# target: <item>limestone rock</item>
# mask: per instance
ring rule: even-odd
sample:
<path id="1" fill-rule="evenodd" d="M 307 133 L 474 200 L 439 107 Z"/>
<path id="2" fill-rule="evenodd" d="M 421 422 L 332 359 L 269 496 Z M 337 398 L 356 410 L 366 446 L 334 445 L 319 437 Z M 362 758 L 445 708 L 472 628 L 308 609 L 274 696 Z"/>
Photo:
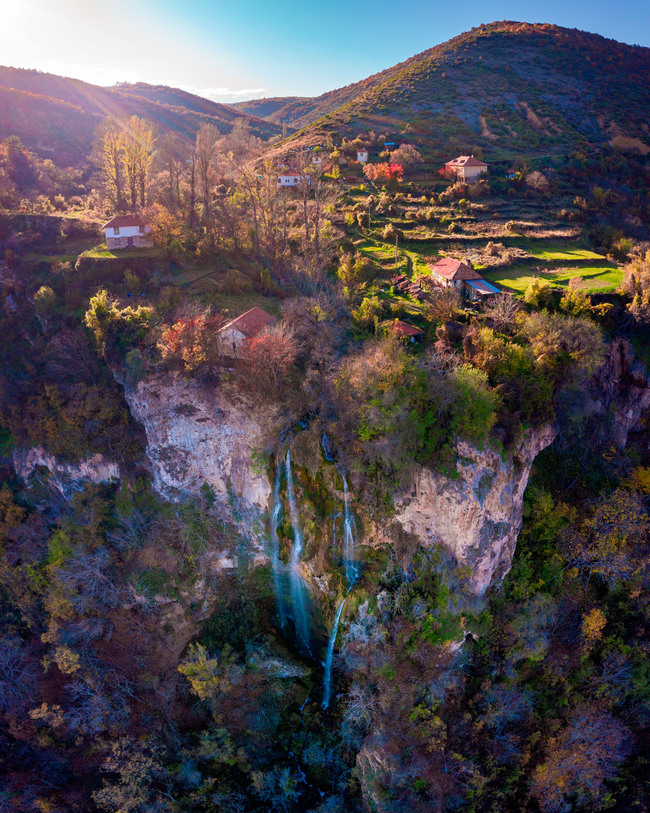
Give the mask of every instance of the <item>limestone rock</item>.
<path id="1" fill-rule="evenodd" d="M 589 406 L 594 413 L 604 416 L 610 415 L 612 420 L 612 439 L 618 448 L 625 448 L 629 433 L 638 426 L 645 412 L 650 406 L 650 375 L 643 365 L 635 356 L 634 350 L 629 340 L 617 337 L 609 346 L 605 361 L 592 380 L 589 389 Z"/>
<path id="2" fill-rule="evenodd" d="M 273 414 L 263 414 L 260 408 L 230 392 L 226 395 L 218 385 L 209 387 L 192 380 L 186 380 L 179 375 L 169 374 L 146 378 L 135 385 L 125 387 L 125 395 L 133 417 L 143 425 L 147 436 L 147 455 L 151 464 L 154 488 L 164 498 L 174 502 L 198 493 L 206 482 L 220 498 L 229 499 L 232 494 L 263 510 L 267 508 L 272 486 L 256 461 L 256 456 L 264 445 L 264 423 L 273 420 Z"/>
<path id="3" fill-rule="evenodd" d="M 120 470 L 118 464 L 106 459 L 102 454 L 95 454 L 75 463 L 61 461 L 41 447 L 37 446 L 30 449 L 15 449 L 13 453 L 13 463 L 16 473 L 28 484 L 37 469 L 41 467 L 47 468 L 50 472 L 49 481 L 54 486 L 68 499 L 74 491 L 80 491 L 85 483 L 111 483 L 120 479 Z"/>
<path id="4" fill-rule="evenodd" d="M 453 479 L 428 468 L 421 468 L 414 475 L 409 495 L 398 504 L 395 518 L 405 531 L 417 537 L 425 547 L 441 544 L 453 554 L 460 566 L 469 566 L 469 589 L 478 596 L 482 595 L 493 582 L 499 583 L 509 571 L 522 521 L 523 497 L 534 459 L 539 452 L 551 443 L 555 436 L 555 429 L 550 425 L 525 434 L 512 454 L 502 457 L 497 450 L 487 447 L 481 451 L 467 442 L 458 442 L 457 478 Z"/>

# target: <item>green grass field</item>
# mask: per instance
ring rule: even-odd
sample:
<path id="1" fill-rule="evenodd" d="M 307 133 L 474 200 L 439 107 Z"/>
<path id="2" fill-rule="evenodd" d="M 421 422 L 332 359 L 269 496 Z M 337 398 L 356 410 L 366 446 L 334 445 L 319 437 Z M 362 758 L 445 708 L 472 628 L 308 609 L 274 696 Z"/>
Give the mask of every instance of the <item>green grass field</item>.
<path id="1" fill-rule="evenodd" d="M 81 256 L 102 259 L 122 259 L 130 257 L 159 257 L 162 251 L 158 248 L 132 248 L 119 250 L 115 251 L 107 249 L 102 243 L 83 252 Z"/>
<path id="2" fill-rule="evenodd" d="M 604 263 L 566 268 L 550 269 L 546 272 L 533 271 L 529 266 L 517 266 L 507 269 L 491 271 L 485 270 L 481 272 L 486 279 L 513 293 L 523 294 L 531 280 L 536 277 L 548 280 L 551 284 L 561 286 L 568 286 L 570 279 L 580 277 L 581 281 L 578 287 L 589 293 L 614 291 L 620 284 L 623 277 L 623 271 L 612 263 Z"/>

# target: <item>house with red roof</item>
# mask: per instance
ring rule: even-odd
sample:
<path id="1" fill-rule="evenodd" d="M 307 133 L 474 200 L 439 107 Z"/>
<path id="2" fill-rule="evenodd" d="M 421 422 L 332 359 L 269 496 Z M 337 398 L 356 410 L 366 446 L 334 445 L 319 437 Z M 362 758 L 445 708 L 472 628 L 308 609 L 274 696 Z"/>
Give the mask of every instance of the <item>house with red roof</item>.
<path id="1" fill-rule="evenodd" d="M 445 169 L 448 175 L 455 176 L 459 180 L 469 183 L 475 182 L 479 177 L 487 172 L 488 164 L 476 158 L 472 155 L 460 156 L 452 160 L 445 163 Z"/>
<path id="2" fill-rule="evenodd" d="M 152 228 L 147 225 L 142 217 L 138 215 L 117 215 L 103 225 L 107 249 L 124 249 L 136 247 L 153 247 Z"/>
<path id="3" fill-rule="evenodd" d="M 442 287 L 453 287 L 473 301 L 479 301 L 499 293 L 499 289 L 487 281 L 468 264 L 450 257 L 442 257 L 434 264 L 428 263 L 433 282 Z"/>
<path id="4" fill-rule="evenodd" d="M 258 307 L 254 307 L 226 324 L 219 331 L 219 336 L 221 343 L 221 350 L 224 355 L 234 358 L 241 357 L 242 346 L 246 341 L 253 338 L 265 329 L 273 326 L 276 320 L 271 314 Z"/>
<path id="5" fill-rule="evenodd" d="M 419 342 L 423 340 L 425 333 L 423 330 L 405 321 L 399 319 L 395 319 L 390 322 L 389 329 L 392 335 L 409 342 Z"/>

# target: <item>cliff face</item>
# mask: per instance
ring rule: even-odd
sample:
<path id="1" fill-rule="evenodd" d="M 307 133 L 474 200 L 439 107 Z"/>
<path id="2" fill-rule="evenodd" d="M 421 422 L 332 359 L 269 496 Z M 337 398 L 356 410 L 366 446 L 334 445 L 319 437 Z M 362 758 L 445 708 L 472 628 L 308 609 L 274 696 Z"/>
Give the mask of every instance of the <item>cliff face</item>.
<path id="1" fill-rule="evenodd" d="M 250 402 L 230 392 L 226 395 L 217 387 L 205 387 L 174 374 L 143 379 L 134 387 L 126 386 L 125 395 L 133 417 L 143 425 L 147 436 L 147 456 L 151 465 L 154 488 L 165 499 L 175 501 L 199 492 L 206 482 L 220 498 L 228 499 L 231 494 L 262 510 L 267 510 L 271 487 L 258 457 L 263 447 L 265 427 L 275 419 L 272 413 L 264 414 Z"/>
<path id="2" fill-rule="evenodd" d="M 458 442 L 459 460 L 457 464 L 458 478 L 452 479 L 430 469 L 421 469 L 414 475 L 410 493 L 399 506 L 395 518 L 405 531 L 416 536 L 425 547 L 440 544 L 452 552 L 460 566 L 468 566 L 470 571 L 470 589 L 477 595 L 482 595 L 491 583 L 501 581 L 509 571 L 522 521 L 523 497 L 534 459 L 555 437 L 554 427 L 546 426 L 527 433 L 512 454 L 504 458 L 495 450 L 488 448 L 481 450 L 467 443 Z"/>
<path id="3" fill-rule="evenodd" d="M 612 422 L 612 439 L 619 448 L 625 448 L 629 433 L 638 427 L 646 410 L 650 407 L 650 376 L 644 366 L 635 356 L 634 349 L 629 341 L 618 337 L 609 346 L 605 362 L 594 377 L 589 388 L 590 408 L 596 415 L 609 416 Z"/>
<path id="4" fill-rule="evenodd" d="M 28 484 L 38 468 L 44 467 L 49 470 L 48 480 L 54 486 L 67 498 L 75 491 L 79 491 L 84 483 L 107 483 L 114 482 L 120 479 L 120 470 L 118 464 L 105 458 L 100 453 L 84 459 L 76 463 L 69 463 L 59 460 L 42 447 L 38 446 L 30 449 L 15 449 L 13 453 L 13 463 L 16 473 Z"/>

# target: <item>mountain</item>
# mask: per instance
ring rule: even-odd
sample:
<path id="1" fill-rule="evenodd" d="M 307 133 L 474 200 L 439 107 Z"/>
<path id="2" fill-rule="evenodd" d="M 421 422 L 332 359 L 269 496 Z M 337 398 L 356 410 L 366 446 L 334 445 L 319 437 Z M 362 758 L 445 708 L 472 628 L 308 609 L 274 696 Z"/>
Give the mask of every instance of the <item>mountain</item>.
<path id="1" fill-rule="evenodd" d="M 222 132 L 229 132 L 237 121 L 245 121 L 253 134 L 265 140 L 280 133 L 282 128 L 275 124 L 178 89 L 141 83 L 104 88 L 77 80 L 31 70 L 0 67 L 0 139 L 15 133 L 30 147 L 54 148 L 59 163 L 74 163 L 91 152 L 95 126 L 107 115 L 122 121 L 135 114 L 157 124 L 160 130 L 173 132 L 187 139 L 192 139 L 203 122 L 213 124 Z"/>
<path id="2" fill-rule="evenodd" d="M 311 109 L 317 101 L 310 97 L 271 97 L 233 103 L 229 105 L 235 110 L 259 117 L 278 124 L 288 123 L 290 121 L 299 121 L 299 117 L 296 112 L 303 105 Z"/>
<path id="3" fill-rule="evenodd" d="M 481 147 L 493 154 L 560 152 L 578 143 L 607 141 L 645 153 L 650 151 L 650 136 L 648 110 L 650 75 L 650 48 L 623 44 L 602 36 L 546 24 L 530 24 L 508 21 L 482 25 L 363 81 L 312 99 L 289 102 L 273 111 L 269 117 L 305 129 L 293 138 L 310 143 L 322 139 L 324 133 L 351 136 L 372 130 L 395 137 L 411 135 L 417 143 L 434 150 L 458 152 Z M 250 101 L 247 109 L 256 109 Z"/>

